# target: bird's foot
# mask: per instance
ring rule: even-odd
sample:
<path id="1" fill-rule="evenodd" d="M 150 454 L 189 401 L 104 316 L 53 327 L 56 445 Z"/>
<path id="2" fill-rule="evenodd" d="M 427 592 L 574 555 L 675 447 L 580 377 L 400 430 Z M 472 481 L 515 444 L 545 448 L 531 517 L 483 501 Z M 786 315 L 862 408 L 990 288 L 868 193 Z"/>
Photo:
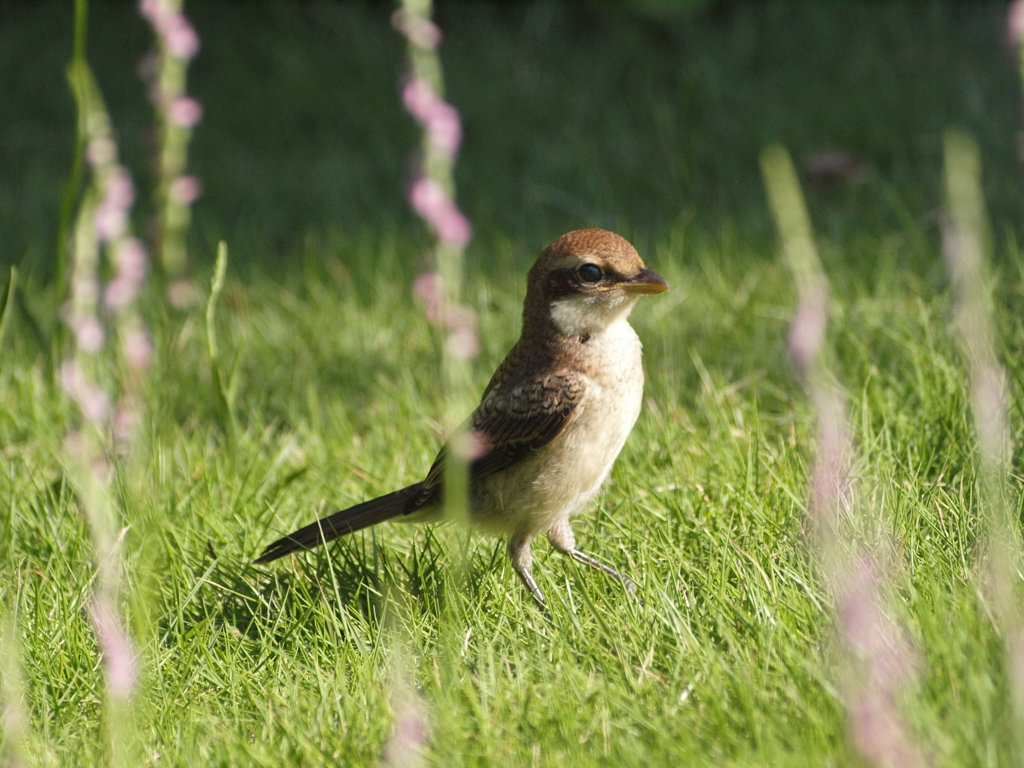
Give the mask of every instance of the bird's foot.
<path id="1" fill-rule="evenodd" d="M 548 608 L 546 600 L 542 592 L 538 586 L 529 569 L 523 568 L 515 568 L 516 572 L 519 577 L 530 593 L 535 604 L 542 612 L 548 620 L 552 620 L 552 616 Z"/>
<path id="2" fill-rule="evenodd" d="M 631 594 L 635 594 L 636 590 L 635 582 L 630 578 L 620 573 L 613 568 L 590 555 L 583 552 L 574 548 L 566 551 L 574 560 L 601 571 L 622 582 L 625 587 Z"/>

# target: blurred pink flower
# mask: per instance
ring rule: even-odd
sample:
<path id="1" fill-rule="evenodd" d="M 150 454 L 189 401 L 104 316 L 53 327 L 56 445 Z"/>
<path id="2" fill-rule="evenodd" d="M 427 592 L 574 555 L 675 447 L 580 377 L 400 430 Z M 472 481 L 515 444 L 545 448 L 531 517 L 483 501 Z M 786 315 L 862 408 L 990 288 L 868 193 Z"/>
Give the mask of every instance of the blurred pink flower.
<path id="1" fill-rule="evenodd" d="M 134 186 L 127 170 L 122 166 L 116 166 L 111 173 L 106 185 L 105 199 L 113 205 L 127 209 L 134 203 Z"/>
<path id="2" fill-rule="evenodd" d="M 199 122 L 202 116 L 202 108 L 198 101 L 190 97 L 184 96 L 175 99 L 170 105 L 167 111 L 168 119 L 176 125 L 186 128 L 192 128 Z"/>
<path id="3" fill-rule="evenodd" d="M 441 284 L 441 279 L 438 273 L 433 271 L 429 271 L 422 274 L 415 280 L 412 289 L 414 296 L 422 301 L 426 304 L 429 314 L 431 310 L 437 311 L 442 299 Z"/>
<path id="4" fill-rule="evenodd" d="M 440 99 L 428 83 L 420 79 L 411 78 L 403 90 L 403 102 L 408 110 L 427 130 L 429 142 L 443 151 L 452 154 L 456 152 L 460 144 L 462 136 L 461 124 L 458 112 L 453 106 Z"/>
<path id="5" fill-rule="evenodd" d="M 177 279 L 168 287 L 168 298 L 172 305 L 177 309 L 184 309 L 189 307 L 196 303 L 197 299 L 196 291 L 190 282 L 185 279 Z"/>
<path id="6" fill-rule="evenodd" d="M 169 8 L 163 0 L 140 0 L 139 7 L 142 14 L 155 26 L 160 23 L 161 19 L 171 12 Z"/>
<path id="7" fill-rule="evenodd" d="M 1011 677 L 1011 683 L 1017 691 L 1024 691 L 1024 637 L 1020 632 L 1016 632 L 1008 641 L 1009 658 Z"/>
<path id="8" fill-rule="evenodd" d="M 114 161 L 116 154 L 116 145 L 112 139 L 108 138 L 98 138 L 91 141 L 88 146 L 86 152 L 86 156 L 90 163 L 95 166 L 104 166 Z"/>
<path id="9" fill-rule="evenodd" d="M 423 18 L 411 18 L 405 10 L 400 8 L 393 13 L 391 19 L 393 28 L 403 33 L 413 45 L 424 50 L 432 51 L 440 44 L 442 36 L 440 30 L 431 20 Z"/>
<path id="10" fill-rule="evenodd" d="M 86 419 L 92 423 L 99 424 L 105 421 L 109 414 L 109 400 L 106 393 L 94 387 L 90 387 L 82 390 L 79 400 L 79 404 Z"/>
<path id="11" fill-rule="evenodd" d="M 442 243 L 463 247 L 469 241 L 471 234 L 470 224 L 437 182 L 431 179 L 421 178 L 414 183 L 409 197 L 413 208 L 435 231 Z"/>
<path id="12" fill-rule="evenodd" d="M 147 270 L 146 254 L 139 240 L 133 237 L 120 240 L 116 249 L 115 256 L 118 275 L 126 279 L 140 284 L 145 278 Z"/>
<path id="13" fill-rule="evenodd" d="M 78 276 L 74 282 L 74 294 L 88 304 L 95 302 L 99 295 L 99 283 L 95 276 Z M 71 312 L 71 304 L 67 303 L 62 309 L 62 312 L 67 313 Z"/>
<path id="14" fill-rule="evenodd" d="M 109 412 L 109 401 L 105 393 L 90 382 L 82 373 L 73 359 L 63 363 L 59 371 L 59 378 L 64 389 L 79 406 L 86 419 L 93 424 L 101 424 L 107 419 Z"/>
<path id="15" fill-rule="evenodd" d="M 104 293 L 104 302 L 109 309 L 116 311 L 121 309 L 129 304 L 136 296 L 133 283 L 120 277 L 116 277 L 107 284 Z"/>
<path id="16" fill-rule="evenodd" d="M 101 241 L 106 242 L 117 238 L 124 232 L 127 222 L 127 213 L 124 209 L 105 201 L 96 209 L 95 220 L 96 231 Z"/>
<path id="17" fill-rule="evenodd" d="M 426 272 L 419 276 L 414 283 L 412 288 L 414 296 L 424 302 L 426 317 L 430 323 L 454 330 L 456 334 L 460 334 L 459 339 L 449 338 L 449 345 L 454 344 L 464 350 L 470 350 L 467 355 L 471 357 L 476 354 L 478 346 L 475 331 L 477 324 L 476 312 L 466 306 L 452 306 L 446 307 L 442 279 L 436 272 Z"/>
<path id="18" fill-rule="evenodd" d="M 134 436 L 138 421 L 138 415 L 131 407 L 119 407 L 115 413 L 112 426 L 112 430 L 115 441 L 122 444 L 128 444 Z"/>
<path id="19" fill-rule="evenodd" d="M 65 436 L 64 443 L 66 449 L 71 456 L 81 459 L 85 452 L 85 441 L 84 437 L 80 431 L 76 430 L 70 432 Z M 60 375 L 63 383 L 63 372 L 61 371 Z"/>
<path id="20" fill-rule="evenodd" d="M 166 48 L 171 55 L 180 59 L 191 59 L 199 49 L 199 38 L 187 20 L 178 9 L 172 6 L 164 0 L 140 0 L 139 6 L 141 14 L 149 21 L 163 41 Z"/>
<path id="21" fill-rule="evenodd" d="M 418 120 L 425 123 L 430 113 L 440 101 L 430 85 L 426 81 L 416 78 L 411 78 L 406 84 L 403 90 L 403 102 L 409 112 Z"/>
<path id="22" fill-rule="evenodd" d="M 1007 17 L 1007 31 L 1011 44 L 1020 45 L 1024 39 L 1024 0 L 1017 0 L 1010 5 Z"/>
<path id="23" fill-rule="evenodd" d="M 105 185 L 104 200 L 96 209 L 95 222 L 97 234 L 101 240 L 105 242 L 113 240 L 121 236 L 126 228 L 128 211 L 134 201 L 134 186 L 124 166 L 117 166 L 109 175 Z"/>
<path id="24" fill-rule="evenodd" d="M 811 183 L 821 190 L 826 190 L 831 188 L 841 181 L 856 183 L 864 182 L 867 177 L 867 169 L 853 153 L 840 147 L 830 147 L 805 155 L 800 164 L 801 170 Z"/>
<path id="25" fill-rule="evenodd" d="M 473 358 L 479 351 L 479 339 L 474 328 L 467 325 L 458 325 L 449 336 L 447 340 L 447 348 L 450 354 L 455 358 L 461 360 L 467 360 Z"/>
<path id="26" fill-rule="evenodd" d="M 96 317 L 85 317 L 72 320 L 72 327 L 78 346 L 84 351 L 90 353 L 97 353 L 102 347 L 105 335 L 102 325 Z"/>
<path id="27" fill-rule="evenodd" d="M 169 52 L 178 59 L 191 59 L 199 50 L 199 38 L 191 25 L 182 14 L 176 13 L 168 19 L 165 25 L 160 29 Z"/>
<path id="28" fill-rule="evenodd" d="M 811 362 L 818 354 L 825 334 L 828 314 L 828 299 L 827 290 L 809 292 L 800 301 L 789 332 L 788 342 L 792 362 L 799 375 L 806 376 Z"/>
<path id="29" fill-rule="evenodd" d="M 466 453 L 466 458 L 472 461 L 485 455 L 491 449 L 491 442 L 487 434 L 480 430 L 472 429 L 468 434 L 468 445 Z"/>
<path id="30" fill-rule="evenodd" d="M 129 364 L 133 369 L 140 370 L 148 367 L 152 351 L 152 345 L 149 336 L 143 328 L 137 328 L 128 332 L 124 340 L 124 354 Z"/>
<path id="31" fill-rule="evenodd" d="M 895 703 L 887 694 L 873 691 L 860 699 L 853 705 L 851 713 L 851 729 L 854 741 L 861 754 L 873 765 L 889 768 L 912 768 L 925 765 L 914 743 L 910 741 L 897 712 Z"/>
<path id="32" fill-rule="evenodd" d="M 169 195 L 173 201 L 182 205 L 190 205 L 201 195 L 201 184 L 196 176 L 189 175 L 183 175 L 176 178 L 171 184 Z"/>
<path id="33" fill-rule="evenodd" d="M 884 612 L 880 589 L 881 577 L 870 557 L 865 554 L 854 565 L 852 573 L 840 583 L 838 591 L 839 621 L 846 641 L 855 658 L 867 662 L 871 689 L 894 692 L 918 667 L 908 639 L 903 635 L 895 621 Z"/>
<path id="34" fill-rule="evenodd" d="M 104 301 L 108 308 L 116 311 L 130 303 L 138 295 L 146 275 L 146 262 L 145 253 L 139 241 L 133 237 L 120 239 L 116 245 L 114 261 L 117 269 L 115 277 L 108 284 L 104 292 Z"/>
<path id="35" fill-rule="evenodd" d="M 92 621 L 103 653 L 106 666 L 108 688 L 111 695 L 116 698 L 125 699 L 131 696 L 135 689 L 137 679 L 136 656 L 129 638 L 121 627 L 113 607 L 109 603 L 109 599 L 99 598 L 91 606 Z"/>
<path id="36" fill-rule="evenodd" d="M 425 124 L 429 139 L 435 146 L 444 151 L 453 154 L 457 151 L 462 139 L 462 132 L 460 118 L 456 109 L 446 102 L 441 101 L 434 108 Z"/>
<path id="37" fill-rule="evenodd" d="M 397 707 L 395 724 L 393 733 L 385 747 L 382 761 L 386 765 L 396 768 L 415 768 L 422 765 L 422 751 L 427 739 L 427 726 L 422 704 L 418 699 L 403 702 Z"/>

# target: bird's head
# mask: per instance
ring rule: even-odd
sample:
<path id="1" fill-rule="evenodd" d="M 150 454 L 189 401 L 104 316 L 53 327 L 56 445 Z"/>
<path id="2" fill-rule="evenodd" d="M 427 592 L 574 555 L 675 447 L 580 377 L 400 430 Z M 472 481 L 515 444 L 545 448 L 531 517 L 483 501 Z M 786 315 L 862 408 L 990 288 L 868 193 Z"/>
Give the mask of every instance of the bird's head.
<path id="1" fill-rule="evenodd" d="M 542 252 L 528 275 L 524 320 L 538 322 L 551 321 L 562 334 L 578 336 L 600 332 L 612 324 L 626 318 L 640 296 L 667 291 L 668 285 L 661 276 L 647 268 L 633 246 L 619 235 L 602 229 L 585 229 L 570 232 L 559 238 Z"/>

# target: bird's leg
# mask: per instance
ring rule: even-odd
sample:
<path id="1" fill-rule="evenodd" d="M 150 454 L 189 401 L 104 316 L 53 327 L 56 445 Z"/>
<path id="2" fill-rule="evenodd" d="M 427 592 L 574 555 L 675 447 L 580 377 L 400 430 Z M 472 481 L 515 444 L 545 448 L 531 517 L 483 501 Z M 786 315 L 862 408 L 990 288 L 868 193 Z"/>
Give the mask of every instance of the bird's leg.
<path id="1" fill-rule="evenodd" d="M 590 555 L 575 548 L 575 536 L 567 520 L 563 521 L 550 528 L 547 535 L 552 546 L 557 550 L 590 567 L 600 570 L 622 582 L 629 592 L 635 592 L 635 583 L 628 577 L 621 574 L 613 568 Z"/>
<path id="2" fill-rule="evenodd" d="M 531 573 L 532 557 L 530 547 L 530 536 L 514 536 L 509 542 L 508 551 L 511 563 L 517 574 L 528 590 L 537 606 L 550 618 L 550 614 L 543 594 L 536 583 Z"/>

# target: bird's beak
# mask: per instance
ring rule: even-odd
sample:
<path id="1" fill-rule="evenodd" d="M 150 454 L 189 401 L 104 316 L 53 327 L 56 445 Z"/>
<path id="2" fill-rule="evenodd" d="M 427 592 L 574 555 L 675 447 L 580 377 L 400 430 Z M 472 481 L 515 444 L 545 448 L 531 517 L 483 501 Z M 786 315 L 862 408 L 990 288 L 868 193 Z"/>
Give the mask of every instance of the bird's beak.
<path id="1" fill-rule="evenodd" d="M 668 284 L 660 275 L 651 270 L 644 268 L 632 276 L 622 281 L 619 286 L 627 292 L 631 294 L 644 295 L 660 293 L 668 290 Z"/>

